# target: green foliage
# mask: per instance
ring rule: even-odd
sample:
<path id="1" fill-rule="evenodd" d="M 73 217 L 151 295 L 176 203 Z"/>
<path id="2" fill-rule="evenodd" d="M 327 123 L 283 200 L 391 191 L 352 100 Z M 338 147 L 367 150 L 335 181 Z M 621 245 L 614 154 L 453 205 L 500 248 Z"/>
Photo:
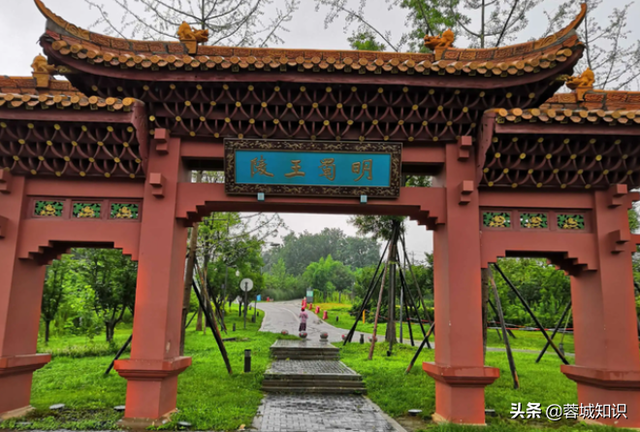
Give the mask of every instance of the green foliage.
<path id="1" fill-rule="evenodd" d="M 289 273 L 296 276 L 301 275 L 310 263 L 315 262 L 330 255 L 336 260 L 341 262 L 353 269 L 363 267 L 377 263 L 379 256 L 379 245 L 376 240 L 365 237 L 356 237 L 346 236 L 342 230 L 325 228 L 320 234 L 311 234 L 307 232 L 298 235 L 292 233 L 284 237 L 282 247 L 272 248 L 264 253 L 265 271 L 271 271 L 272 266 L 282 259 Z"/>
<path id="2" fill-rule="evenodd" d="M 326 258 L 322 258 L 317 262 L 309 264 L 302 277 L 309 286 L 320 291 L 325 295 L 332 293 L 336 290 L 340 292 L 351 289 L 355 280 L 354 276 L 350 269 L 340 262 L 334 260 L 329 254 Z"/>
<path id="3" fill-rule="evenodd" d="M 370 235 L 377 240 L 390 240 L 394 224 L 399 222 L 401 225 L 401 232 L 404 232 L 405 227 L 404 224 L 406 217 L 402 216 L 383 216 L 361 215 L 350 218 L 349 222 L 356 227 L 360 235 Z"/>
<path id="4" fill-rule="evenodd" d="M 369 51 L 384 51 L 386 48 L 384 44 L 376 42 L 375 38 L 375 34 L 368 30 L 363 30 L 363 31 L 355 33 L 347 39 L 351 47 L 356 50 Z"/>
<path id="5" fill-rule="evenodd" d="M 242 424 L 250 425 L 263 396 L 260 388 L 264 372 L 271 361 L 269 347 L 282 336 L 258 331 L 265 315 L 261 312 L 256 323 L 247 322 L 247 330 L 243 330 L 243 319 L 238 316 L 238 310 L 236 304 L 232 309 L 228 309 L 225 320 L 230 330 L 235 322 L 238 331 L 230 332 L 222 337 L 236 337 L 237 341 L 225 343 L 234 374 L 229 376 L 210 329 L 204 334 L 195 331 L 195 321 L 187 330 L 185 355 L 192 356 L 193 364 L 179 377 L 177 405 L 180 411 L 172 416 L 172 421 L 160 429 L 179 430 L 178 421 L 190 421 L 193 430 L 238 430 Z M 31 403 L 37 409 L 25 418 L 13 419 L 0 423 L 3 429 L 68 430 L 118 430 L 116 423 L 124 415 L 113 410 L 114 406 L 125 404 L 126 381 L 113 371 L 106 377 L 102 375 L 114 356 L 105 343 L 88 344 L 81 356 L 72 354 L 80 351 L 84 337 L 66 337 L 53 342 L 55 353 L 52 361 L 43 368 L 35 372 Z M 115 331 L 116 350 L 131 333 L 131 329 L 121 326 Z M 252 349 L 252 373 L 242 373 L 245 349 Z M 65 403 L 66 409 L 54 412 L 47 408 L 54 403 Z M 25 421 L 32 422 L 27 426 L 19 424 Z"/>
<path id="6" fill-rule="evenodd" d="M 104 323 L 106 331 L 106 339 L 109 343 L 113 338 L 113 332 L 117 324 L 121 322 L 127 309 L 133 312 L 135 303 L 135 294 L 137 279 L 137 264 L 119 250 L 101 249 L 75 249 L 74 258 L 82 262 L 78 267 L 78 272 L 82 277 L 85 284 L 93 290 L 93 307 L 100 320 Z"/>

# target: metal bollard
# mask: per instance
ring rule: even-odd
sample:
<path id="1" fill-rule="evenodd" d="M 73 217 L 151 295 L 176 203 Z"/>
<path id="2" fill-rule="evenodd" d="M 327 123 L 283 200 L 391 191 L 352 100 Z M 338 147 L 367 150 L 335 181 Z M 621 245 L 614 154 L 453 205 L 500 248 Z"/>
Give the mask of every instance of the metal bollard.
<path id="1" fill-rule="evenodd" d="M 235 332 L 236 330 L 236 323 L 233 323 L 233 330 L 231 331 Z"/>
<path id="2" fill-rule="evenodd" d="M 360 344 L 364 344 L 364 334 L 361 334 L 360 337 Z"/>
<path id="3" fill-rule="evenodd" d="M 244 366 L 244 372 L 247 373 L 251 372 L 251 351 L 250 349 L 246 349 L 244 352 L 245 357 Z"/>
<path id="4" fill-rule="evenodd" d="M 340 317 L 336 316 L 336 320 L 334 321 L 339 322 L 339 318 Z"/>

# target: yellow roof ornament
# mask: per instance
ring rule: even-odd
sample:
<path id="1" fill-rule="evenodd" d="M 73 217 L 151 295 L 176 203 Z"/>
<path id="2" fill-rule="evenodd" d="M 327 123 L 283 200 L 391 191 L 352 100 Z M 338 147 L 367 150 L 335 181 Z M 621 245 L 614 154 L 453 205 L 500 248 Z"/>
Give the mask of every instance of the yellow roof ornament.
<path id="1" fill-rule="evenodd" d="M 584 101 L 584 94 L 589 91 L 593 90 L 595 82 L 595 75 L 593 71 L 588 67 L 579 77 L 571 76 L 565 77 L 566 82 L 566 86 L 575 92 L 579 101 Z"/>
<path id="2" fill-rule="evenodd" d="M 434 51 L 438 49 L 444 49 L 452 47 L 453 43 L 455 39 L 455 33 L 450 29 L 448 29 L 440 35 L 436 36 L 432 36 L 426 35 L 424 38 L 424 45 Z"/>
<path id="3" fill-rule="evenodd" d="M 51 76 L 57 72 L 56 66 L 48 64 L 48 60 L 42 55 L 37 55 L 34 59 L 32 65 L 32 75 L 36 80 L 36 88 L 48 88 Z"/>
<path id="4" fill-rule="evenodd" d="M 183 21 L 178 30 L 177 34 L 179 37 L 181 43 L 185 44 L 188 50 L 189 54 L 197 54 L 197 44 L 207 42 L 209 38 L 209 30 L 195 30 L 185 21 Z"/>

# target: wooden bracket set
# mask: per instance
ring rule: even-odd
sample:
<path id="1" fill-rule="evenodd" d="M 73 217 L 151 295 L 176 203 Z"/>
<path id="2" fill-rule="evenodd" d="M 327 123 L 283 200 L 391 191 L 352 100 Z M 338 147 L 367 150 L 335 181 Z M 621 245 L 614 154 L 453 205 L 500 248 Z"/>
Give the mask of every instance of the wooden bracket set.
<path id="1" fill-rule="evenodd" d="M 170 131 L 166 129 L 156 129 L 154 133 L 154 142 L 157 153 L 162 154 L 169 154 L 169 149 Z"/>
<path id="2" fill-rule="evenodd" d="M 627 229 L 626 231 L 621 230 L 617 230 L 610 233 L 611 243 L 611 252 L 616 254 L 627 251 L 627 244 L 631 241 L 631 236 Z"/>
<path id="3" fill-rule="evenodd" d="M 6 217 L 0 216 L 0 239 L 4 238 L 6 236 L 8 227 L 8 220 Z"/>
<path id="4" fill-rule="evenodd" d="M 471 200 L 471 195 L 475 189 L 474 182 L 471 180 L 465 180 L 460 183 L 459 189 L 460 195 L 459 204 L 464 205 L 468 204 Z"/>
<path id="5" fill-rule="evenodd" d="M 623 184 L 617 184 L 611 186 L 608 191 L 609 197 L 609 208 L 618 207 L 625 204 L 625 196 L 627 195 L 628 191 L 627 185 Z"/>
<path id="6" fill-rule="evenodd" d="M 458 144 L 458 160 L 462 161 L 466 161 L 470 156 L 471 151 L 473 146 L 472 137 L 470 136 L 461 136 L 458 141 L 457 146 Z"/>
<path id="7" fill-rule="evenodd" d="M 4 170 L 0 170 L 0 193 L 4 193 L 7 194 L 11 192 L 11 185 L 13 176 L 8 171 Z"/>
<path id="8" fill-rule="evenodd" d="M 158 198 L 164 198 L 164 191 L 165 177 L 160 173 L 150 173 L 149 178 L 149 183 L 152 187 L 152 195 Z"/>

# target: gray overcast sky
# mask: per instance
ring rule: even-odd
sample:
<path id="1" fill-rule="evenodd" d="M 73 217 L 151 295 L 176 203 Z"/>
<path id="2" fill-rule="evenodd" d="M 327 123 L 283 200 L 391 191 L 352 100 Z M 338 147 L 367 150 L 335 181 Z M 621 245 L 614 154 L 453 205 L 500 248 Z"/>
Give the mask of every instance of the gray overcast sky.
<path id="1" fill-rule="evenodd" d="M 3 12 L 0 16 L 0 46 L 2 62 L 0 66 L 0 74 L 18 76 L 30 75 L 30 66 L 33 59 L 41 51 L 37 42 L 45 27 L 45 21 L 32 0 L 0 0 L 0 5 Z M 347 38 L 351 31 L 344 32 L 344 20 L 337 20 L 326 29 L 324 24 L 325 10 L 316 11 L 314 0 L 301 0 L 301 7 L 287 27 L 290 31 L 282 34 L 283 46 L 294 48 L 348 49 Z M 347 216 L 313 215 L 283 215 L 289 228 L 297 232 L 305 231 L 318 232 L 327 227 L 337 227 L 349 234 L 355 234 L 355 230 L 347 222 Z M 390 31 L 398 38 L 404 28 L 406 16 L 401 9 L 389 9 L 386 0 L 369 0 L 367 11 L 367 18 L 377 28 Z M 97 12 L 89 10 L 84 0 L 44 0 L 45 4 L 54 12 L 80 27 L 87 28 L 98 18 Z M 432 251 L 432 234 L 411 221 L 407 235 L 408 248 L 416 254 L 416 258 L 422 259 L 424 251 Z M 530 18 L 529 26 L 519 36 L 516 43 L 539 37 L 546 27 L 543 9 L 539 8 Z M 605 0 L 598 15 L 608 15 L 614 7 L 621 7 L 628 3 L 626 0 Z M 635 3 L 630 11 L 630 17 L 640 17 L 640 3 Z M 548 0 L 544 2 L 550 9 L 562 2 L 559 0 Z M 640 39 L 640 30 L 634 28 L 633 40 Z M 98 0 L 98 3 L 110 4 L 113 0 Z M 351 0 L 351 4 L 358 6 L 358 0 Z M 631 18 L 632 26 L 635 18 Z"/>

